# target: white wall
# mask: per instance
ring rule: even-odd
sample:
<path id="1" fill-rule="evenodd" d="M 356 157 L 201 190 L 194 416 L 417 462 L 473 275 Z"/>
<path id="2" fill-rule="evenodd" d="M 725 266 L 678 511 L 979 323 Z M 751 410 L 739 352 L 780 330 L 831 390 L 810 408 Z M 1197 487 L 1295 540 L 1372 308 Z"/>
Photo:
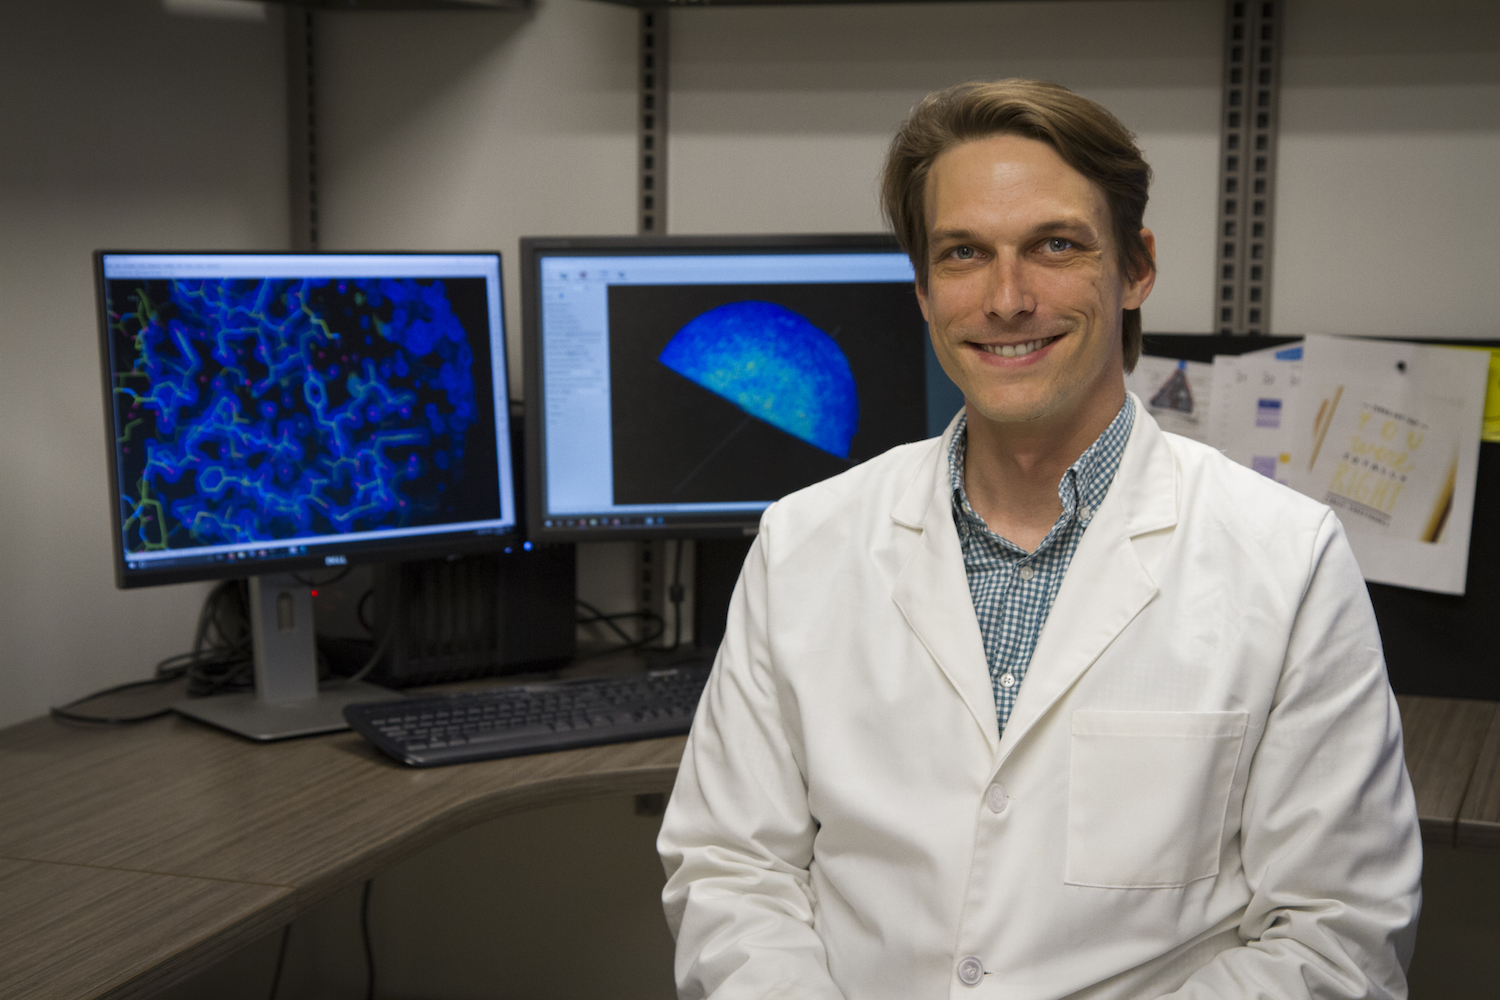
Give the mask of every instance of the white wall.
<path id="1" fill-rule="evenodd" d="M 1500 337 L 1500 253 L 1495 249 L 1500 217 L 1500 6 L 1488 0 L 1296 0 L 1287 4 L 1272 299 L 1274 332 L 1314 332 L 1423 337 Z"/>
<path id="2" fill-rule="evenodd" d="M 880 227 L 874 190 L 884 148 L 896 123 L 925 92 L 965 79 L 1023 75 L 1058 81 L 1102 102 L 1136 132 L 1156 175 L 1146 221 L 1157 233 L 1161 275 L 1143 314 L 1148 331 L 1203 332 L 1211 328 L 1223 6 L 1221 0 L 1082 0 L 1078 1 L 673 10 L 668 224 L 672 232 L 872 230 Z M 1500 227 L 1500 10 L 1491 0 L 1297 0 L 1287 3 L 1272 319 L 1276 331 L 1472 337 L 1500 337 L 1500 287 L 1492 235 Z"/>
<path id="3" fill-rule="evenodd" d="M 513 395 L 519 396 L 520 335 L 518 241 L 522 235 L 625 234 L 634 233 L 636 12 L 623 7 L 582 0 L 536 0 L 530 10 L 511 12 L 338 13 L 320 15 L 318 48 L 321 241 L 325 249 L 469 249 L 502 251 Z"/>
<path id="4" fill-rule="evenodd" d="M 278 17 L 259 23 L 171 17 L 153 0 L 56 0 L 46 3 L 0 5 L 0 357 L 0 655 L 0 726 L 9 724 L 100 687 L 147 676 L 158 659 L 189 648 L 202 587 L 171 587 L 120 593 L 113 583 L 98 331 L 90 253 L 97 248 L 278 248 L 287 241 L 282 34 Z"/>
<path id="5" fill-rule="evenodd" d="M 1212 289 L 1223 20 L 1223 0 L 1080 0 L 1076 2 L 959 3 L 673 10 L 671 46 L 668 224 L 670 232 L 837 232 L 881 229 L 875 189 L 884 151 L 897 124 L 926 92 L 969 79 L 1028 75 L 1062 83 L 1106 105 L 1135 132 L 1156 175 L 1146 221 L 1158 238 L 1160 277 L 1143 313 L 1146 330 L 1201 333 L 1209 327 Z"/>

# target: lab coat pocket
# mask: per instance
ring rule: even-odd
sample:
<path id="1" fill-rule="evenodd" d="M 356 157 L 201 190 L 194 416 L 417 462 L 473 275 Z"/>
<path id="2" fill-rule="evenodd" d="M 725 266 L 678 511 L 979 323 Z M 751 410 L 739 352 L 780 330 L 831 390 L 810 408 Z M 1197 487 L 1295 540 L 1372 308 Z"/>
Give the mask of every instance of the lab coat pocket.
<path id="1" fill-rule="evenodd" d="M 1072 714 L 1065 882 L 1073 885 L 1118 888 L 1176 887 L 1216 874 L 1229 795 L 1248 720 L 1246 712 L 1181 712 L 1078 710 Z"/>

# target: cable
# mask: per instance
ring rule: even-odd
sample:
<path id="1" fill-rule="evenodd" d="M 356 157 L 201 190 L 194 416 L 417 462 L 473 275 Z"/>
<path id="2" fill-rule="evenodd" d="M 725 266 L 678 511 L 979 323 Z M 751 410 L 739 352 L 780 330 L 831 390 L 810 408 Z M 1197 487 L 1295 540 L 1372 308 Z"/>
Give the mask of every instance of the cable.
<path id="1" fill-rule="evenodd" d="M 215 585 L 204 599 L 195 628 L 192 650 L 170 656 L 158 662 L 151 678 L 108 687 L 49 710 L 53 717 L 62 720 L 103 725 L 127 725 L 151 720 L 170 714 L 170 707 L 130 716 L 85 714 L 73 711 L 76 707 L 101 697 L 139 688 L 161 685 L 186 677 L 190 696 L 205 696 L 227 691 L 245 691 L 254 689 L 254 666 L 247 580 L 226 580 Z M 396 630 L 389 626 L 368 661 L 347 681 L 360 681 L 377 666 Z M 375 630 L 366 619 L 366 603 L 374 593 L 373 589 L 362 595 L 356 609 L 360 621 L 372 635 Z M 319 650 L 317 657 L 320 680 L 330 675 L 325 655 Z M 328 581 L 316 585 L 297 576 L 298 581 L 308 586 L 327 586 L 344 577 L 347 568 Z"/>
<path id="2" fill-rule="evenodd" d="M 359 624 L 371 635 L 375 634 L 375 629 L 366 616 L 366 603 L 376 595 L 373 587 L 364 592 L 356 603 L 355 613 Z"/>
<path id="3" fill-rule="evenodd" d="M 291 930 L 291 926 L 289 922 L 284 928 L 279 948 L 278 955 L 268 1000 L 276 1000 L 281 982 Z"/>
<path id="4" fill-rule="evenodd" d="M 593 618 L 578 618 L 577 625 L 603 625 L 619 637 L 619 645 L 582 655 L 579 661 L 636 648 L 654 642 L 666 633 L 666 624 L 657 613 L 644 610 L 637 612 L 618 612 L 608 615 L 585 601 L 577 601 L 580 607 L 590 614 Z M 656 626 L 654 633 L 633 640 L 616 622 L 623 618 L 638 618 Z"/>
<path id="5" fill-rule="evenodd" d="M 395 624 L 393 620 L 387 627 L 383 636 L 376 646 L 367 662 L 356 672 L 344 680 L 345 685 L 361 681 L 378 665 L 395 633 Z"/>
<path id="6" fill-rule="evenodd" d="M 575 660 L 585 660 L 632 650 L 649 644 L 660 638 L 665 633 L 665 623 L 661 617 L 650 611 L 635 611 L 606 614 L 592 604 L 578 599 L 577 604 L 594 617 L 579 620 L 579 624 L 603 624 L 617 634 L 623 640 L 619 644 L 577 656 Z M 632 639 L 615 621 L 625 618 L 640 618 L 656 624 L 655 631 L 638 639 Z"/>
<path id="7" fill-rule="evenodd" d="M 577 660 L 582 660 L 640 648 L 660 639 L 665 633 L 665 621 L 658 615 L 648 610 L 631 611 L 607 614 L 587 601 L 578 598 L 577 604 L 593 617 L 577 619 L 579 624 L 603 624 L 622 639 L 619 645 L 578 656 Z M 669 652 L 680 648 L 682 627 L 681 618 L 685 592 L 681 582 L 682 540 L 677 540 L 674 556 L 673 579 L 668 592 L 674 611 L 674 637 Z M 615 622 L 628 618 L 637 618 L 656 623 L 656 632 L 634 640 Z"/>
<path id="8" fill-rule="evenodd" d="M 640 616 L 642 612 L 627 612 L 614 615 L 607 615 L 595 606 L 579 598 L 576 602 L 578 606 L 589 612 L 594 618 L 581 620 L 580 624 L 602 623 L 618 635 L 624 644 L 629 644 L 635 641 L 615 623 L 615 618 Z"/>
<path id="9" fill-rule="evenodd" d="M 253 685 L 253 667 L 247 589 L 244 581 L 228 580 L 217 584 L 206 597 L 200 610 L 191 651 L 167 657 L 156 664 L 153 677 L 110 687 L 50 709 L 53 718 L 102 725 L 122 725 L 148 721 L 171 713 L 169 708 L 132 716 L 97 716 L 71 711 L 76 707 L 98 698 L 123 691 L 164 684 L 187 677 L 189 694 L 210 694 L 223 689 L 242 689 Z M 215 636 L 218 640 L 210 646 L 210 639 Z"/>
<path id="10" fill-rule="evenodd" d="M 634 611 L 620 612 L 610 614 L 586 617 L 576 619 L 576 624 L 595 624 L 603 622 L 637 618 L 660 621 L 660 616 L 648 610 L 638 610 Z"/>
<path id="11" fill-rule="evenodd" d="M 680 646 L 682 629 L 682 606 L 684 599 L 684 590 L 681 583 L 681 565 L 683 540 L 679 538 L 675 543 L 675 551 L 672 583 L 669 588 L 668 597 L 673 606 L 674 636 L 670 649 L 675 652 Z"/>
<path id="12" fill-rule="evenodd" d="M 366 1000 L 374 1000 L 375 992 L 375 966 L 369 919 L 369 906 L 373 880 L 365 880 L 363 890 L 361 908 L 361 925 L 367 973 L 367 981 Z"/>
<path id="13" fill-rule="evenodd" d="M 336 572 L 334 576 L 324 581 L 314 581 L 306 579 L 298 573 L 290 573 L 291 578 L 309 588 L 326 587 L 343 580 L 354 568 L 347 566 Z"/>
<path id="14" fill-rule="evenodd" d="M 250 621 L 248 583 L 242 580 L 228 580 L 216 586 L 206 600 L 193 652 L 178 659 L 185 659 L 190 695 L 208 695 L 224 690 L 248 690 L 253 688 L 252 630 Z M 217 634 L 217 644 L 205 650 L 211 632 Z"/>

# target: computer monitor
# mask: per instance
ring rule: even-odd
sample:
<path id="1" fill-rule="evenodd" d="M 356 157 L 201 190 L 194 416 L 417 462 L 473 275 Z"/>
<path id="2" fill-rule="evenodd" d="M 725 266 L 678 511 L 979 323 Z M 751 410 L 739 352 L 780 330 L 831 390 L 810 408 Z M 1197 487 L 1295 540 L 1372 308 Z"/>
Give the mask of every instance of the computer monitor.
<path id="1" fill-rule="evenodd" d="M 248 736 L 269 738 L 342 728 L 342 703 L 391 695 L 368 686 L 318 694 L 309 587 L 293 574 L 315 568 L 427 557 L 493 546 L 517 529 L 498 253 L 188 253 L 98 252 L 96 258 L 116 585 L 126 587 L 249 576 L 257 694 L 185 701 L 178 709 Z"/>
<path id="2" fill-rule="evenodd" d="M 927 340 L 908 259 L 888 235 L 530 238 L 521 240 L 528 421 L 528 516 L 532 537 L 572 541 L 660 537 L 742 537 L 754 533 L 763 509 L 779 498 L 899 445 L 939 433 L 963 400 L 938 366 Z"/>

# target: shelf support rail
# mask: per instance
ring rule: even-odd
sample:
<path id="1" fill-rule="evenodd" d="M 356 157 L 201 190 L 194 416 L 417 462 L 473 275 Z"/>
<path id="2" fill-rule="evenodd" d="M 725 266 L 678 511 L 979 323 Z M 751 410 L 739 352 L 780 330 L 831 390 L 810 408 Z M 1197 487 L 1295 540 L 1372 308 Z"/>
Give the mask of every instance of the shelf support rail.
<path id="1" fill-rule="evenodd" d="M 1224 72 L 1222 94 L 1217 267 L 1213 323 L 1210 328 L 1222 334 L 1265 334 L 1271 332 L 1271 284 L 1276 160 L 1279 108 L 1281 34 L 1286 0 L 1227 0 L 1226 11 Z"/>
<path id="2" fill-rule="evenodd" d="M 639 49 L 638 72 L 639 87 L 638 124 L 638 233 L 645 235 L 661 235 L 667 232 L 667 195 L 666 170 L 668 38 L 668 11 L 645 9 L 639 13 Z"/>
<path id="3" fill-rule="evenodd" d="M 289 6 L 285 12 L 289 198 L 290 204 L 290 244 L 293 251 L 311 251 L 319 248 L 317 187 L 318 176 L 315 68 L 315 15 L 313 11 L 299 6 Z"/>

